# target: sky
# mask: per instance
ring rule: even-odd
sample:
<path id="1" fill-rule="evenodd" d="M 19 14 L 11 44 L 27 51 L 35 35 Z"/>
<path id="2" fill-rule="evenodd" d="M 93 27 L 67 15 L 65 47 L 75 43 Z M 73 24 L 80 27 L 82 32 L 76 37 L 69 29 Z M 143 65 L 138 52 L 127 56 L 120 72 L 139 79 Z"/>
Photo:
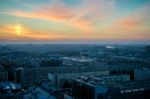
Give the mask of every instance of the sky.
<path id="1" fill-rule="evenodd" d="M 150 41 L 150 0 L 0 0 L 0 42 L 10 41 L 11 42 L 36 41 L 66 41 L 64 42 L 83 41 Z"/>

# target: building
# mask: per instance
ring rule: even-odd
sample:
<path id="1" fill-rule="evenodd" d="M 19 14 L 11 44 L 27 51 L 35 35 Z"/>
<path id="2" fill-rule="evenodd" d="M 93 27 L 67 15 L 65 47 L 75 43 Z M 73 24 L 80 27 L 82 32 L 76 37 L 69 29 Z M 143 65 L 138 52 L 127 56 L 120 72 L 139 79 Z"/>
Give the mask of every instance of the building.
<path id="1" fill-rule="evenodd" d="M 90 80 L 76 79 L 73 83 L 72 93 L 74 98 L 77 99 L 149 99 L 150 97 L 149 92 L 150 94 L 150 80 L 139 81 L 135 81 L 119 82 L 115 82 L 110 84 L 99 82 L 92 80 Z"/>
<path id="2" fill-rule="evenodd" d="M 17 83 L 22 84 L 23 82 L 23 68 L 18 68 L 14 70 L 14 82 Z"/>
<path id="3" fill-rule="evenodd" d="M 92 61 L 93 63 L 94 59 L 83 57 L 64 57 L 62 58 L 63 60 L 63 65 L 66 66 L 88 66 Z"/>
<path id="4" fill-rule="evenodd" d="M 141 80 L 150 79 L 150 69 L 148 68 L 144 68 L 142 69 L 135 69 L 134 72 L 134 79 L 137 80 Z"/>
<path id="5" fill-rule="evenodd" d="M 22 95 L 22 99 L 56 99 L 56 98 L 52 96 L 46 91 L 39 87 L 29 87 L 26 93 Z"/>
<path id="6" fill-rule="evenodd" d="M 17 97 L 17 94 L 21 88 L 20 84 L 18 84 L 11 82 L 0 82 L 0 99 L 20 99 L 15 97 Z"/>
<path id="7" fill-rule="evenodd" d="M 69 73 L 73 75 L 75 74 L 76 76 L 77 74 L 80 75 L 80 73 L 85 73 L 83 72 L 87 73 L 90 72 L 88 73 L 95 72 L 102 72 L 98 69 L 94 68 L 91 67 L 93 66 L 87 67 L 89 66 L 61 66 L 59 67 L 50 67 L 36 68 L 38 67 L 34 68 L 35 67 L 29 68 L 23 68 L 23 79 L 22 86 L 27 86 L 35 82 L 43 80 L 47 80 L 48 78 L 48 74 L 52 74 L 53 75 L 57 74 L 59 75 L 63 75 L 63 74 L 67 76 L 69 75 Z M 108 72 L 105 73 L 108 74 Z M 60 77 L 62 76 L 57 76 Z"/>
<path id="8" fill-rule="evenodd" d="M 119 60 L 115 61 L 111 60 L 113 61 L 108 61 L 108 69 L 110 72 L 110 74 L 129 74 L 130 75 L 130 79 L 133 80 L 134 80 L 134 70 L 137 69 L 141 69 L 145 67 L 147 67 L 147 63 L 141 61 L 133 60 L 129 60 L 125 59 L 127 60 Z"/>
<path id="9" fill-rule="evenodd" d="M 63 64 L 63 62 L 60 58 L 56 57 L 52 57 L 54 58 L 49 58 L 45 59 L 45 58 L 41 60 L 40 61 L 40 66 L 43 67 L 53 67 L 62 66 Z"/>
<path id="10" fill-rule="evenodd" d="M 4 67 L 0 65 L 0 82 L 7 81 L 8 81 L 8 73 Z"/>
<path id="11" fill-rule="evenodd" d="M 105 83 L 110 84 L 114 82 L 119 82 L 130 81 L 130 75 L 123 74 L 121 75 L 104 75 L 92 77 L 91 78 L 100 82 L 101 82 Z"/>
<path id="12" fill-rule="evenodd" d="M 144 63 L 139 61 L 125 60 L 116 60 L 118 61 L 113 60 L 111 61 L 109 61 L 107 62 L 108 66 L 108 70 L 113 71 L 121 71 L 125 70 L 128 71 L 136 69 L 139 69 L 145 66 L 148 66 L 144 64 L 146 63 Z"/>
<path id="13" fill-rule="evenodd" d="M 5 64 L 3 65 L 8 73 L 8 81 L 13 82 L 14 82 L 14 64 L 12 63 L 7 62 L 9 63 L 7 64 Z"/>
<path id="14" fill-rule="evenodd" d="M 74 73 L 76 72 L 72 73 L 74 72 L 70 73 L 72 72 L 68 73 L 70 72 L 66 73 L 58 73 L 52 74 L 50 72 L 48 78 L 51 80 L 52 80 L 52 82 L 56 85 L 60 86 L 66 81 L 70 81 L 78 77 L 91 77 L 96 76 L 109 75 L 109 71 L 99 71 L 95 72 L 80 72 L 76 73 L 78 72 Z"/>

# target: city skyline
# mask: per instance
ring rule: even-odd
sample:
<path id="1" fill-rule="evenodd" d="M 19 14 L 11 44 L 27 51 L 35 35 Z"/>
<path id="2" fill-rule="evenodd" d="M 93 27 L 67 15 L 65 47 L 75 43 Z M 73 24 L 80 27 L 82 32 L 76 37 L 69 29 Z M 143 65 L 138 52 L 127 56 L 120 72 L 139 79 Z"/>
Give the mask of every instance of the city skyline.
<path id="1" fill-rule="evenodd" d="M 150 21 L 150 0 L 31 0 L 1 0 L 0 3 L 0 42 L 8 42 L 15 41 L 13 42 L 35 41 L 33 42 L 41 41 L 48 42 L 55 41 L 72 42 L 77 41 L 81 42 L 88 41 L 90 42 L 95 41 L 135 41 L 133 42 L 140 41 L 150 41 L 150 27 L 149 29 Z"/>

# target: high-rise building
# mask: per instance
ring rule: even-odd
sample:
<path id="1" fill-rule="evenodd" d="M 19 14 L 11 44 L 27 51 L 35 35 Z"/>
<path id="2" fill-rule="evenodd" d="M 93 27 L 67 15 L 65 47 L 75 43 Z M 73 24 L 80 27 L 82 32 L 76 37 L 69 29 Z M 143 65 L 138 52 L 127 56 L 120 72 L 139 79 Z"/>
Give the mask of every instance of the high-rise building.
<path id="1" fill-rule="evenodd" d="M 8 73 L 5 68 L 1 65 L 0 66 L 0 82 L 7 81 L 8 79 Z"/>
<path id="2" fill-rule="evenodd" d="M 18 68 L 14 70 L 14 82 L 17 83 L 22 84 L 23 82 L 23 68 Z"/>

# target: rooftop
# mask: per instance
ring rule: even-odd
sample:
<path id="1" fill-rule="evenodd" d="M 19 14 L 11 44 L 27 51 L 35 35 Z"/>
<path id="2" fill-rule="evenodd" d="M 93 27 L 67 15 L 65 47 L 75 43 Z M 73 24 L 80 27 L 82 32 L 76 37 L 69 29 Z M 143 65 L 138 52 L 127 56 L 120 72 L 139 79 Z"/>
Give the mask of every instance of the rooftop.
<path id="1" fill-rule="evenodd" d="M 150 87 L 150 80 L 143 80 L 141 81 L 134 81 L 119 83 L 112 83 L 114 84 L 110 85 L 111 87 L 120 88 L 121 90 L 132 89 L 136 89 L 134 88 L 138 89 L 137 88 L 149 89 Z"/>
<path id="2" fill-rule="evenodd" d="M 80 83 L 86 83 L 88 85 L 95 87 L 99 86 L 103 86 L 113 88 L 119 88 L 120 90 L 135 89 L 141 89 L 139 88 L 146 89 L 150 89 L 150 80 L 135 81 L 130 81 L 118 82 L 106 83 L 101 80 L 97 79 L 94 79 L 94 77 L 92 78 L 85 77 L 81 77 L 77 79 L 74 80 Z"/>
<path id="3" fill-rule="evenodd" d="M 0 82 L 0 88 L 3 88 L 4 90 L 7 89 L 18 89 L 22 87 L 18 84 L 17 84 L 10 82 Z"/>

